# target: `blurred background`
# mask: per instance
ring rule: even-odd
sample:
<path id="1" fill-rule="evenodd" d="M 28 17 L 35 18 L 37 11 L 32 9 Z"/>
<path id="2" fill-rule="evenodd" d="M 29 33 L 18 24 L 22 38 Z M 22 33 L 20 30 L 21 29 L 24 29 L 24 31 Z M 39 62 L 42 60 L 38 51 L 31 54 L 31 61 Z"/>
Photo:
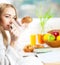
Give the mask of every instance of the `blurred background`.
<path id="1" fill-rule="evenodd" d="M 31 16 L 33 18 L 37 18 L 36 11 L 39 11 L 39 13 L 43 14 L 41 15 L 45 14 L 45 13 L 49 8 L 54 15 L 54 17 L 60 17 L 60 0 L 0 0 L 0 4 L 2 2 L 12 3 L 16 8 L 18 13 L 19 18 L 21 18 L 25 16 Z"/>

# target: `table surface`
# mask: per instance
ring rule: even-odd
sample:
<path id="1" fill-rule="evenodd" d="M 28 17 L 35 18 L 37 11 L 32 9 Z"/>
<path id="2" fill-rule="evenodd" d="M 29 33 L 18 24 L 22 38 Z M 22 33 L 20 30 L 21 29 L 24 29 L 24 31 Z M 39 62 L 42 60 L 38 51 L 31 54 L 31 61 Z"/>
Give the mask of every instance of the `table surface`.
<path id="1" fill-rule="evenodd" d="M 55 62 L 57 63 L 46 63 L 43 65 L 60 65 L 60 62 Z"/>
<path id="2" fill-rule="evenodd" d="M 22 53 L 22 57 L 23 56 L 29 57 L 29 56 L 33 59 L 36 54 L 37 56 L 36 57 L 41 61 L 45 64 L 43 65 L 60 65 L 60 48 L 48 48 L 50 51 L 51 49 L 51 51 L 43 53 L 44 52 L 40 53 L 42 52 L 38 53 L 33 52 L 35 53 Z M 28 61 L 30 58 L 27 58 Z"/>
<path id="3" fill-rule="evenodd" d="M 45 63 L 49 63 L 60 62 L 60 48 L 50 48 L 51 51 L 49 52 L 38 54 L 39 59 Z"/>

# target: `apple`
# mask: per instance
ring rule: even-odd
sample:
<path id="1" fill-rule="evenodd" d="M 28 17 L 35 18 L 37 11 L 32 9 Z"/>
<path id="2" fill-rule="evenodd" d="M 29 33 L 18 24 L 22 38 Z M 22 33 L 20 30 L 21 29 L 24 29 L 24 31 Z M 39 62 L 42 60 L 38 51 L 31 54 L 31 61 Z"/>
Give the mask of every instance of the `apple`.
<path id="1" fill-rule="evenodd" d="M 59 32 L 58 31 L 54 31 L 50 34 L 53 34 L 56 38 L 59 34 Z"/>
<path id="2" fill-rule="evenodd" d="M 49 41 L 54 41 L 55 40 L 55 36 L 52 34 L 48 36 L 48 41 L 51 42 Z"/>

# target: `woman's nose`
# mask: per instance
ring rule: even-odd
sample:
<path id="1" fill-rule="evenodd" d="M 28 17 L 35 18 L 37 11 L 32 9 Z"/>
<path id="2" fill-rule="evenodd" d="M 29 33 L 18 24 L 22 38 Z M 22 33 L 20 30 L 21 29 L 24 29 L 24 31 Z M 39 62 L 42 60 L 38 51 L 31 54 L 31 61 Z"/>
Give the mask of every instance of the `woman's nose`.
<path id="1" fill-rule="evenodd" d="M 11 24 L 12 24 L 11 20 L 10 23 Z"/>
<path id="2" fill-rule="evenodd" d="M 12 24 L 14 20 L 12 18 L 10 21 L 10 24 Z"/>

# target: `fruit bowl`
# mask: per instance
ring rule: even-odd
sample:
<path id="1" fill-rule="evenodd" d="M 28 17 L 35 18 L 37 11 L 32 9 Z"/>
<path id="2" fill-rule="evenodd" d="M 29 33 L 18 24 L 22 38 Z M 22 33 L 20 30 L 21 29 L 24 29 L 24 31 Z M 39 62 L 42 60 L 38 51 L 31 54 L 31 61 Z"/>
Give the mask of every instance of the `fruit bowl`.
<path id="1" fill-rule="evenodd" d="M 60 41 L 54 41 L 50 42 L 46 41 L 47 42 L 45 43 L 51 47 L 60 47 Z"/>
<path id="2" fill-rule="evenodd" d="M 49 45 L 51 47 L 60 47 L 60 40 L 56 40 L 52 41 L 48 41 L 50 42 L 46 41 L 45 41 L 47 45 Z M 48 33 L 58 32 L 60 36 L 60 30 L 58 29 L 57 29 L 55 30 L 48 31 Z"/>

